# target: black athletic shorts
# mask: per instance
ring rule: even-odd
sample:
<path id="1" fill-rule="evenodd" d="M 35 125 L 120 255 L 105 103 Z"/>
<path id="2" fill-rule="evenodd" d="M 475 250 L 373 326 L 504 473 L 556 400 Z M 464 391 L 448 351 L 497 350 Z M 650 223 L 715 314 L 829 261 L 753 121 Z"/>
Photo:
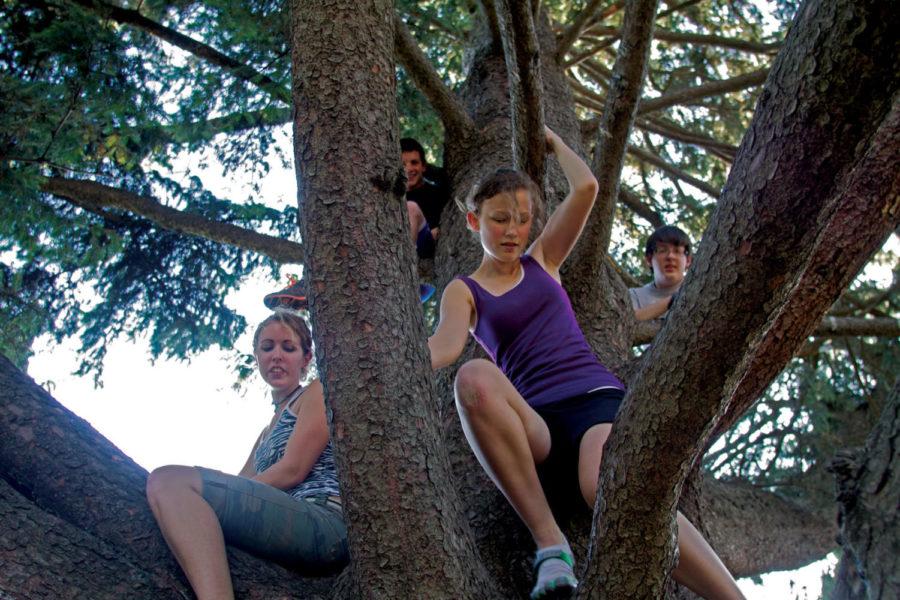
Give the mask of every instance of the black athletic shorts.
<path id="1" fill-rule="evenodd" d="M 546 421 L 551 437 L 551 449 L 547 458 L 537 466 L 537 471 L 546 495 L 552 505 L 570 507 L 576 504 L 584 505 L 579 486 L 577 469 L 581 439 L 590 428 L 597 424 L 613 422 L 624 395 L 624 391 L 616 388 L 603 388 L 538 407 L 534 410 Z"/>

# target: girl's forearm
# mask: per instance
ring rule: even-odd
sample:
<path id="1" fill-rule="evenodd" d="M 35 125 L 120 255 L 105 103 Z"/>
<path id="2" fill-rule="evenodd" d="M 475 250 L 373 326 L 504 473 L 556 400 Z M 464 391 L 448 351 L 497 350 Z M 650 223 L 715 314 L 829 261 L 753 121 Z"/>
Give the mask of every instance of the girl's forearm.
<path id="1" fill-rule="evenodd" d="M 572 191 L 593 189 L 596 185 L 596 180 L 587 164 L 568 146 L 563 141 L 557 134 L 550 132 L 548 135 L 548 139 Z"/>

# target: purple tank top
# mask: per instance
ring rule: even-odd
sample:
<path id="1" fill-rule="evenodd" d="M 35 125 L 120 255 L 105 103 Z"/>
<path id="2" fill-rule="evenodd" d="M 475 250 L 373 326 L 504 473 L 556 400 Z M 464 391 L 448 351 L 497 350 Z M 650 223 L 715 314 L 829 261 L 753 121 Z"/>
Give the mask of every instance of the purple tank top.
<path id="1" fill-rule="evenodd" d="M 595 356 L 580 330 L 566 292 L 531 256 L 525 255 L 520 259 L 524 271 L 522 280 L 511 290 L 500 296 L 493 296 L 472 279 L 465 276 L 459 277 L 469 288 L 474 298 L 477 320 L 473 335 L 530 406 L 536 407 L 605 387 L 624 389 L 623 385 Z"/>

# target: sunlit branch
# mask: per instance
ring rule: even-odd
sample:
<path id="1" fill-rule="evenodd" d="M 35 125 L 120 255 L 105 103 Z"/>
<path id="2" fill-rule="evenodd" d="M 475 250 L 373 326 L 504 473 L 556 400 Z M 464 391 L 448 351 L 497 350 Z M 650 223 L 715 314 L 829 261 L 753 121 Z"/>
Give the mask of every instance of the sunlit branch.
<path id="1" fill-rule="evenodd" d="M 633 145 L 628 145 L 628 153 L 638 159 L 656 167 L 673 177 L 687 183 L 708 195 L 714 199 L 718 198 L 721 191 L 705 182 L 685 172 L 653 153 Z"/>
<path id="2" fill-rule="evenodd" d="M 149 220 L 163 228 L 260 253 L 282 264 L 301 264 L 303 255 L 302 246 L 298 243 L 260 233 L 238 226 L 164 206 L 153 198 L 136 194 L 92 181 L 50 177 L 45 180 L 41 186 L 42 191 L 64 199 L 78 206 L 99 214 L 105 213 L 107 209 L 125 210 Z"/>
<path id="3" fill-rule="evenodd" d="M 651 224 L 655 229 L 665 225 L 665 221 L 661 215 L 648 205 L 642 201 L 638 195 L 632 192 L 623 186 L 619 187 L 618 201 Z"/>
<path id="4" fill-rule="evenodd" d="M 253 68 L 205 44 L 143 16 L 138 10 L 127 9 L 97 0 L 70 0 L 77 4 L 120 23 L 131 25 L 148 33 L 225 70 L 238 79 L 251 83 L 286 104 L 291 105 L 291 93 L 289 88 L 275 81 L 268 76 L 257 71 Z"/>
<path id="5" fill-rule="evenodd" d="M 420 89 L 439 116 L 447 129 L 452 135 L 465 136 L 474 129 L 474 124 L 457 98 L 447 87 L 421 49 L 401 18 L 395 15 L 394 22 L 394 45 L 397 58 L 418 88 Z"/>
<path id="6" fill-rule="evenodd" d="M 674 42 L 695 45 L 702 45 L 726 48 L 761 54 L 774 54 L 781 46 L 781 42 L 765 43 L 707 34 L 686 33 L 660 29 L 656 29 L 654 33 L 654 39 L 669 42 Z M 617 39 L 620 34 L 620 29 L 613 27 L 604 27 L 595 25 L 586 30 L 586 34 L 602 36 Z"/>
<path id="7" fill-rule="evenodd" d="M 635 126 L 643 130 L 660 135 L 673 140 L 697 146 L 706 150 L 715 156 L 729 163 L 733 162 L 738 147 L 717 140 L 699 133 L 693 132 L 668 122 L 664 122 L 658 119 L 640 118 L 636 120 Z"/>
<path id="8" fill-rule="evenodd" d="M 756 71 L 720 81 L 716 81 L 689 88 L 683 89 L 657 97 L 642 100 L 638 109 L 638 115 L 642 115 L 677 105 L 689 105 L 705 98 L 743 90 L 763 84 L 768 74 L 768 69 L 761 69 Z"/>
<path id="9" fill-rule="evenodd" d="M 569 26 L 559 35 L 557 43 L 557 53 L 556 58 L 558 62 L 561 62 L 572 45 L 578 38 L 586 27 L 590 19 L 594 16 L 603 0 L 589 0 L 587 4 L 579 13 Z"/>
<path id="10" fill-rule="evenodd" d="M 821 338 L 860 337 L 858 336 L 889 338 L 900 337 L 900 320 L 889 318 L 839 317 L 825 316 L 810 335 Z M 634 346 L 649 343 L 656 336 L 662 325 L 660 320 L 637 322 L 633 342 Z M 805 349 L 799 353 L 809 355 Z"/>

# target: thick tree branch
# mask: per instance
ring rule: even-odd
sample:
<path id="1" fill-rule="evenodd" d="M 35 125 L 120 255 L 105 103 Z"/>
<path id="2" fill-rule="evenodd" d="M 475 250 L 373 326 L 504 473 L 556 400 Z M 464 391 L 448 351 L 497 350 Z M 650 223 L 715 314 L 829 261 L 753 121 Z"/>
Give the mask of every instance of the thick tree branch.
<path id="1" fill-rule="evenodd" d="M 704 135 L 683 128 L 668 122 L 664 122 L 658 119 L 638 118 L 635 124 L 640 129 L 666 137 L 673 140 L 697 146 L 706 150 L 715 156 L 729 163 L 733 162 L 737 151 L 737 147 Z"/>
<path id="2" fill-rule="evenodd" d="M 589 0 L 585 7 L 581 10 L 577 16 L 563 32 L 558 36 L 557 43 L 557 51 L 556 58 L 557 62 L 562 63 L 565 55 L 587 26 L 588 21 L 593 18 L 603 0 Z"/>
<path id="3" fill-rule="evenodd" d="M 636 214 L 640 216 L 650 223 L 655 229 L 665 225 L 665 221 L 661 215 L 648 205 L 642 201 L 640 197 L 623 186 L 619 187 L 618 201 L 625 205 Z"/>
<path id="4" fill-rule="evenodd" d="M 290 89 L 251 67 L 205 44 L 143 16 L 136 10 L 122 8 L 99 0 L 69 0 L 76 4 L 120 23 L 131 25 L 155 36 L 181 49 L 225 70 L 238 79 L 251 83 L 280 101 L 290 105 L 291 101 Z"/>
<path id="5" fill-rule="evenodd" d="M 825 316 L 812 332 L 811 335 L 820 338 L 854 337 L 860 336 L 890 338 L 900 337 L 900 320 L 889 318 L 870 318 Z M 663 323 L 657 320 L 639 322 L 636 327 L 633 342 L 635 346 L 650 343 L 662 327 Z"/>
<path id="6" fill-rule="evenodd" d="M 900 496 L 900 395 L 900 378 L 893 387 L 881 416 L 861 450 L 846 449 L 836 456 L 830 468 L 835 475 L 839 511 L 840 537 L 844 551 L 840 562 L 852 563 L 858 571 L 859 578 L 865 587 L 865 598 L 897 598 L 900 594 L 900 581 L 897 576 L 900 560 L 900 517 L 896 505 Z M 835 594 L 839 598 L 848 597 Z"/>
<path id="7" fill-rule="evenodd" d="M 689 105 L 705 98 L 742 90 L 763 84 L 768 74 L 768 69 L 762 69 L 720 81 L 711 82 L 697 86 L 679 90 L 654 98 L 646 98 L 642 100 L 638 108 L 638 115 L 643 115 L 677 105 Z"/>
<path id="8" fill-rule="evenodd" d="M 763 391 L 810 334 L 815 325 L 807 315 L 825 312 L 830 307 L 888 235 L 900 224 L 900 172 L 896 168 L 896 150 L 900 145 L 900 93 L 895 93 L 892 107 L 872 139 L 869 150 L 835 190 L 827 216 L 827 224 L 817 237 L 813 251 L 789 293 L 781 310 L 754 351 L 750 367 L 733 392 L 726 411 L 716 426 L 716 436 L 729 428 Z M 892 331 L 886 321 L 893 321 L 896 330 L 897 320 L 828 317 L 818 326 L 827 329 L 823 333 L 835 337 L 841 329 L 837 324 L 844 324 L 848 335 L 878 335 L 874 322 L 885 323 L 884 331 Z"/>
<path id="9" fill-rule="evenodd" d="M 423 52 L 405 24 L 399 16 L 394 16 L 394 48 L 398 59 L 420 91 L 425 95 L 447 129 L 448 135 L 466 137 L 474 130 L 474 124 L 459 100 L 447 87 Z"/>
<path id="10" fill-rule="evenodd" d="M 148 598 L 183 598 L 187 587 L 181 578 L 180 571 L 155 522 L 145 498 L 146 472 L 83 420 L 61 405 L 4 357 L 0 355 L 0 440 L 0 461 L 3 477 L 23 498 L 8 500 L 13 503 L 32 502 L 35 508 L 14 506 L 9 519 L 24 520 L 29 528 L 52 528 L 76 545 L 71 552 L 106 553 L 114 549 L 121 562 L 139 566 L 121 574 Z M 283 568 L 229 548 L 229 565 L 237 597 L 257 600 L 293 597 L 323 598 L 333 580 L 325 578 L 303 578 Z M 30 579 L 45 576 L 48 569 L 65 569 L 66 563 L 49 563 L 46 556 L 26 562 L 27 551 L 19 553 L 18 565 Z M 81 579 L 89 575 L 90 564 L 82 564 Z M 49 514 L 67 524 L 57 526 Z M 75 530 L 83 532 L 72 538 L 66 534 Z M 0 503 L 0 515 L 10 509 Z M 98 569 L 97 577 L 108 577 Z M 91 593 L 75 597 L 95 597 Z M 167 588 L 168 594 L 155 593 Z M 56 597 L 51 594 L 33 597 Z"/>
<path id="11" fill-rule="evenodd" d="M 897 183 L 895 126 L 884 127 L 896 118 L 890 104 L 900 84 L 897 41 L 890 4 L 811 0 L 803 5 L 778 56 L 713 217 L 668 320 L 633 378 L 604 451 L 592 556 L 584 582 L 587 588 L 600 590 L 599 598 L 660 598 L 674 560 L 674 510 L 682 486 L 715 423 L 729 403 L 747 406 L 768 383 L 806 338 L 835 299 L 900 219 Z M 633 589 L 628 574 L 640 573 L 641 582 Z M 641 539 L 638 549 L 626 542 Z"/>
<path id="12" fill-rule="evenodd" d="M 835 547 L 836 526 L 832 517 L 817 514 L 772 492 L 739 482 L 723 482 L 706 476 L 702 478 L 701 492 L 702 513 L 694 514 L 687 505 L 681 507 L 693 522 L 702 524 L 710 542 L 735 577 L 759 575 L 770 571 L 796 569 L 822 557 Z M 752 527 L 747 526 L 747 515 L 753 515 L 754 523 Z"/>
<path id="13" fill-rule="evenodd" d="M 781 46 L 781 42 L 769 43 L 756 42 L 714 35 L 678 32 L 657 28 L 654 33 L 654 39 L 669 42 L 676 42 L 694 45 L 703 45 L 727 48 L 753 53 L 766 54 L 775 54 Z M 619 28 L 594 25 L 584 32 L 593 35 L 607 36 L 618 38 L 620 34 Z"/>
<path id="14" fill-rule="evenodd" d="M 282 264 L 301 264 L 303 255 L 302 246 L 295 242 L 259 233 L 234 225 L 211 220 L 199 215 L 185 212 L 162 205 L 153 198 L 136 194 L 88 180 L 76 180 L 50 176 L 41 186 L 42 191 L 61 197 L 80 207 L 96 212 L 112 208 L 128 211 L 152 221 L 160 227 L 245 249 L 265 255 Z"/>
<path id="15" fill-rule="evenodd" d="M 595 207 L 572 257 L 565 276 L 573 280 L 599 282 L 600 257 L 606 252 L 610 241 L 616 201 L 619 195 L 619 185 L 629 133 L 632 126 L 646 71 L 651 43 L 657 0 L 643 0 L 626 3 L 623 27 L 625 35 L 621 43 L 604 109 L 591 168 L 599 183 L 599 189 Z M 589 285 L 584 291 L 573 295 L 572 299 L 576 314 L 594 314 L 588 307 L 594 302 L 595 290 Z"/>
<path id="16" fill-rule="evenodd" d="M 653 153 L 633 145 L 628 145 L 628 153 L 642 161 L 654 166 L 674 177 L 689 184 L 716 200 L 722 191 L 685 172 Z"/>
<path id="17" fill-rule="evenodd" d="M 495 0 L 479 0 L 479 3 L 485 16 L 485 20 L 492 40 L 492 47 L 497 48 L 502 48 L 501 29 Z"/>
<path id="18" fill-rule="evenodd" d="M 495 5 L 500 26 L 500 31 L 509 82 L 514 160 L 517 168 L 526 172 L 539 186 L 544 183 L 546 168 L 545 164 L 546 148 L 544 128 L 543 91 L 540 61 L 540 51 L 533 14 L 529 4 L 515 0 L 496 0 Z"/>

